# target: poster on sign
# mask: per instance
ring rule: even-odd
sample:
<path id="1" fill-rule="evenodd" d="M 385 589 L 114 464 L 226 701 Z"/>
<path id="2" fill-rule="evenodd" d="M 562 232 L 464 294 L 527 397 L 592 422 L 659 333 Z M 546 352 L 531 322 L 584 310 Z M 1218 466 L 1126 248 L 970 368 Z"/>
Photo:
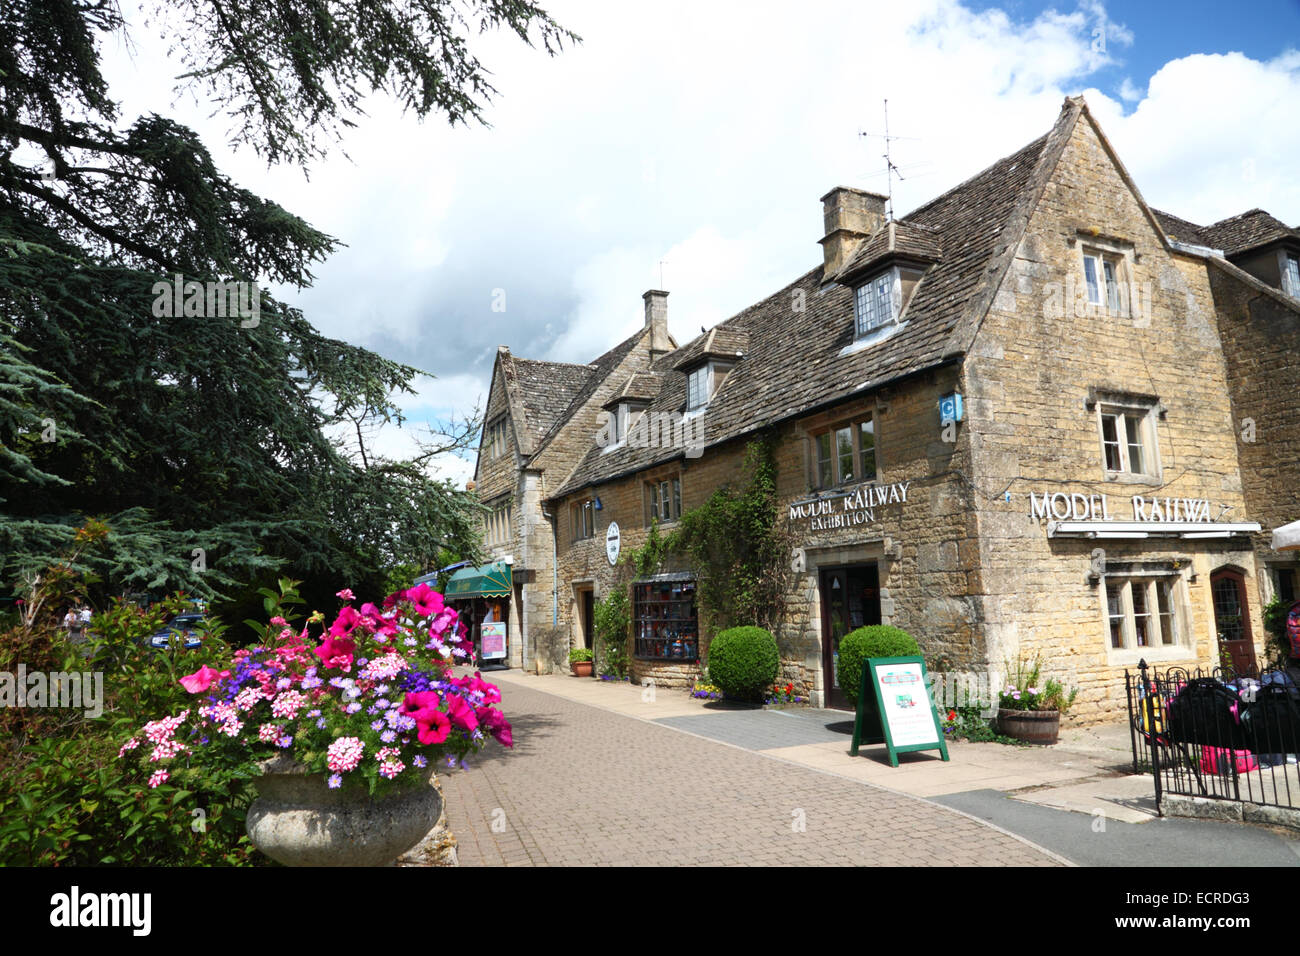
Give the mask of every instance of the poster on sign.
<path id="1" fill-rule="evenodd" d="M 945 738 L 931 697 L 923 658 L 915 657 L 872 658 L 864 662 L 851 754 L 856 755 L 864 737 L 864 726 L 881 727 L 891 766 L 898 767 L 898 753 L 938 749 L 944 761 L 949 760 Z"/>
<path id="2" fill-rule="evenodd" d="M 503 659 L 506 655 L 506 622 L 485 622 L 480 625 L 480 644 L 481 650 L 480 657 L 485 660 Z"/>

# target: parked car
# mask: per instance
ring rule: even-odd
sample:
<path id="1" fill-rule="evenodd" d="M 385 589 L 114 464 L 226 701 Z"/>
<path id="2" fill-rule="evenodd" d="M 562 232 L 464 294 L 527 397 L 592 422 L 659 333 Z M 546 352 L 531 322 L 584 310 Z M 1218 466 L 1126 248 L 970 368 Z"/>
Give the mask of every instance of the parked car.
<path id="1" fill-rule="evenodd" d="M 172 634 L 178 632 L 184 637 L 184 648 L 191 649 L 201 646 L 202 640 L 199 630 L 205 618 L 202 613 L 186 612 L 175 616 L 149 638 L 149 645 L 154 648 L 163 649 L 169 648 Z"/>

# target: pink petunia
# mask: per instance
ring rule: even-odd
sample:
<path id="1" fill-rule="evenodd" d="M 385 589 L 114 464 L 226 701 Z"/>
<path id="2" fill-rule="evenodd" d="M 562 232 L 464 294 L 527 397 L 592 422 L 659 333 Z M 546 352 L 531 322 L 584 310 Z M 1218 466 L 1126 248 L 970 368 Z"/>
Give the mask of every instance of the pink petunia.
<path id="1" fill-rule="evenodd" d="M 418 729 L 417 738 L 422 745 L 439 744 L 445 742 L 450 733 L 451 722 L 441 711 L 426 711 L 423 718 L 417 718 L 417 725 Z"/>
<path id="2" fill-rule="evenodd" d="M 336 596 L 345 601 L 351 601 L 355 600 L 355 596 L 351 589 L 345 588 L 336 593 Z"/>
<path id="3" fill-rule="evenodd" d="M 423 617 L 432 617 L 442 611 L 444 607 L 443 595 L 424 582 L 404 592 L 403 596 L 412 602 L 418 614 Z"/>
<path id="4" fill-rule="evenodd" d="M 453 724 L 461 729 L 472 731 L 478 727 L 478 719 L 473 709 L 463 698 L 456 696 L 449 696 L 447 700 L 447 714 Z"/>
<path id="5" fill-rule="evenodd" d="M 511 726 L 501 711 L 486 707 L 477 708 L 476 713 L 481 725 L 495 738 L 506 747 L 512 747 L 513 743 Z"/>
<path id="6" fill-rule="evenodd" d="M 204 692 L 214 683 L 230 676 L 230 670 L 218 671 L 211 667 L 204 665 L 194 673 L 181 678 L 179 682 L 189 693 L 196 694 Z"/>
<path id="7" fill-rule="evenodd" d="M 346 672 L 350 669 L 355 653 L 355 643 L 351 638 L 334 636 L 332 633 L 316 648 L 315 652 L 326 668 L 341 668 Z"/>

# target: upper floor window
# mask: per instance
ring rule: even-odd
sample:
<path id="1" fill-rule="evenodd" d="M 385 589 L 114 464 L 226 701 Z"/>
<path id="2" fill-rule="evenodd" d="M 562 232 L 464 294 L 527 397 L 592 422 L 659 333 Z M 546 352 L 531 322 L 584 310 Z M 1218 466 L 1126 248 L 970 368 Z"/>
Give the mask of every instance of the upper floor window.
<path id="1" fill-rule="evenodd" d="M 1104 469 L 1108 477 L 1130 476 L 1155 477 L 1158 473 L 1152 420 L 1152 407 L 1099 404 L 1099 419 Z"/>
<path id="2" fill-rule="evenodd" d="M 1119 650 L 1176 645 L 1180 643 L 1179 613 L 1179 579 L 1176 575 L 1151 578 L 1106 578 L 1106 597 L 1107 635 L 1111 649 Z"/>
<path id="3" fill-rule="evenodd" d="M 862 419 L 833 427 L 814 435 L 813 486 L 818 489 L 831 488 L 854 482 L 875 480 L 876 474 L 874 419 L 869 415 Z"/>
<path id="4" fill-rule="evenodd" d="M 900 313 L 901 299 L 901 286 L 897 269 L 890 269 L 857 287 L 855 291 L 855 333 L 859 338 L 877 329 L 896 322 Z"/>
<path id="5" fill-rule="evenodd" d="M 505 454 L 507 445 L 506 440 L 508 418 L 503 417 L 488 425 L 485 425 L 481 446 L 485 460 L 491 460 Z"/>
<path id="6" fill-rule="evenodd" d="M 1114 315 L 1122 314 L 1125 308 L 1125 294 L 1122 256 L 1095 250 L 1085 250 L 1083 256 L 1084 277 L 1087 302 L 1091 305 L 1104 307 L 1107 313 Z"/>
<path id="7" fill-rule="evenodd" d="M 687 412 L 696 411 L 705 407 L 735 364 L 715 361 L 708 361 L 687 373 Z"/>
<path id="8" fill-rule="evenodd" d="M 492 511 L 485 517 L 485 534 L 486 540 L 489 545 L 507 544 L 510 540 L 511 534 L 511 522 L 510 517 L 511 501 L 507 499 L 502 502 L 493 506 Z"/>
<path id="9" fill-rule="evenodd" d="M 571 507 L 571 526 L 573 531 L 572 539 L 576 541 L 593 537 L 595 533 L 594 499 L 588 498 L 574 503 Z"/>
<path id="10" fill-rule="evenodd" d="M 647 501 L 646 514 L 647 525 L 654 521 L 665 522 L 675 520 L 681 516 L 681 491 L 680 478 L 674 477 L 645 483 L 645 492 Z"/>
<path id="11" fill-rule="evenodd" d="M 1282 285 L 1283 291 L 1295 298 L 1300 298 L 1300 258 L 1294 255 L 1286 254 L 1282 276 Z"/>

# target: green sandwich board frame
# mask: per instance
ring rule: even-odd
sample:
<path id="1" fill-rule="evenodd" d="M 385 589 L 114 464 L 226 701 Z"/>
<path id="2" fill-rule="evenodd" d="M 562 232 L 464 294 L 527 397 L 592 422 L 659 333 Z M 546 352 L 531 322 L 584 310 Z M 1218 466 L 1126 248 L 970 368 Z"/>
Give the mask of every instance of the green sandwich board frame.
<path id="1" fill-rule="evenodd" d="M 924 660 L 921 656 L 870 658 L 863 661 L 862 672 L 850 755 L 857 756 L 862 743 L 886 743 L 891 766 L 899 767 L 898 754 L 936 749 L 940 751 L 944 762 L 949 760 L 945 737 L 929 688 Z M 925 696 L 936 736 L 936 741 L 916 744 L 896 745 L 886 710 L 883 706 L 884 694 L 879 682 L 878 667 L 899 664 L 915 664 L 919 666 L 922 681 L 926 691 Z"/>

